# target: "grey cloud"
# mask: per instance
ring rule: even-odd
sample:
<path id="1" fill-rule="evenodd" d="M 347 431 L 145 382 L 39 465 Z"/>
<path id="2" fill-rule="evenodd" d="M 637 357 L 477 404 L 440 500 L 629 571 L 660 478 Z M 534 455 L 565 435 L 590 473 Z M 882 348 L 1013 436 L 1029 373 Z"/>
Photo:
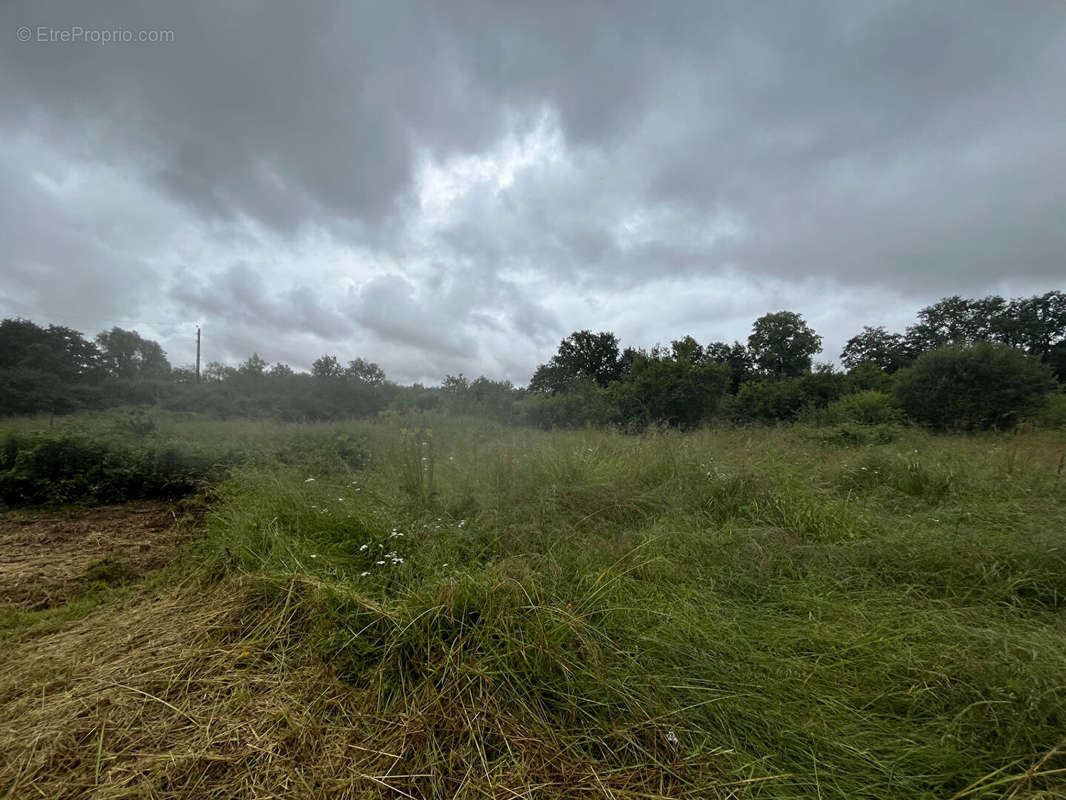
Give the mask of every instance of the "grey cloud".
<path id="1" fill-rule="evenodd" d="M 25 172 L 21 159 L 40 152 L 30 148 L 17 148 L 13 159 L 0 158 L 0 241 L 4 242 L 0 263 L 0 310 L 46 322 L 56 322 L 83 329 L 91 335 L 115 324 L 128 325 L 144 311 L 157 277 L 153 268 L 139 254 L 140 231 L 125 228 L 139 216 L 132 207 L 131 219 L 100 221 L 66 199 L 78 195 L 84 203 L 98 203 L 110 207 L 135 206 L 139 197 L 124 198 L 116 196 L 130 187 L 111 185 L 105 188 L 112 195 L 104 198 L 89 178 L 80 186 L 49 186 L 46 174 Z"/>
<path id="2" fill-rule="evenodd" d="M 436 33 L 432 16 L 398 6 L 323 4 L 312 14 L 297 6 L 195 3 L 151 8 L 139 3 L 103 2 L 89 12 L 42 4 L 9 4 L 3 13 L 3 27 L 85 27 L 174 30 L 173 43 L 102 47 L 37 43 L 2 48 L 3 88 L 10 101 L 2 112 L 9 125 L 40 113 L 76 127 L 106 119 L 105 133 L 94 142 L 95 157 L 127 163 L 131 149 L 142 157 L 136 168 L 206 215 L 229 218 L 245 213 L 275 227 L 291 229 L 309 219 L 352 216 L 379 219 L 391 212 L 396 196 L 410 181 L 410 147 L 421 131 L 431 130 L 446 145 L 477 146 L 493 135 L 492 108 L 466 92 L 447 57 L 448 43 Z"/>
<path id="3" fill-rule="evenodd" d="M 237 263 L 222 272 L 212 275 L 207 282 L 201 282 L 187 269 L 180 271 L 170 290 L 171 297 L 195 314 L 216 316 L 242 322 L 252 328 L 284 332 L 311 332 L 325 340 L 334 340 L 348 336 L 353 332 L 352 325 L 341 313 L 325 305 L 307 286 L 299 286 L 278 292 L 271 292 L 262 274 L 247 263 Z"/>
<path id="4" fill-rule="evenodd" d="M 798 4 L 595 2 L 322 3 L 310 7 L 256 3 L 147 5 L 126 0 L 104 0 L 89 7 L 19 1 L 0 6 L 0 147 L 0 310 L 95 329 L 118 323 L 178 332 L 189 316 L 213 325 L 219 352 L 238 354 L 263 342 L 298 366 L 327 351 L 364 355 L 410 379 L 496 370 L 520 382 L 573 327 L 623 327 L 637 337 L 667 337 L 684 324 L 715 338 L 744 338 L 751 319 L 796 297 L 835 339 L 874 320 L 861 315 L 888 304 L 916 309 L 941 294 L 1043 291 L 1061 280 L 1066 227 L 1052 223 L 1066 207 L 1061 78 L 1066 72 L 1066 6 L 1056 2 L 836 0 Z M 156 45 L 18 44 L 13 33 L 18 25 L 174 30 L 174 42 Z M 456 175 L 436 217 L 419 207 L 421 159 Z M 503 178 L 491 172 L 539 131 L 550 137 Z M 662 309 L 656 291 L 665 282 L 693 288 Z M 697 295 L 729 286 L 730 298 Z"/>
<path id="5" fill-rule="evenodd" d="M 399 275 L 388 275 L 373 280 L 362 288 L 352 308 L 352 315 L 359 323 L 387 341 L 395 341 L 431 353 L 454 356 L 471 355 L 477 352 L 476 341 L 455 324 L 458 320 L 441 313 L 439 308 L 428 298 L 420 298 L 414 285 Z"/>

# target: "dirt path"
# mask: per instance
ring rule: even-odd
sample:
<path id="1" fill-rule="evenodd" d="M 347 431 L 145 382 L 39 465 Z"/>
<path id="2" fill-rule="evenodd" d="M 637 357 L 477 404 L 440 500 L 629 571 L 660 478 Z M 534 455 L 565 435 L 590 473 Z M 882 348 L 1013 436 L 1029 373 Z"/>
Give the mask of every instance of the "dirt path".
<path id="1" fill-rule="evenodd" d="M 94 580 L 116 583 L 144 576 L 167 563 L 177 545 L 188 535 L 189 527 L 179 523 L 179 513 L 171 505 L 142 503 L 92 508 L 71 508 L 58 511 L 0 511 L 0 607 L 14 606 L 26 609 L 39 609 L 61 604 L 89 587 Z"/>

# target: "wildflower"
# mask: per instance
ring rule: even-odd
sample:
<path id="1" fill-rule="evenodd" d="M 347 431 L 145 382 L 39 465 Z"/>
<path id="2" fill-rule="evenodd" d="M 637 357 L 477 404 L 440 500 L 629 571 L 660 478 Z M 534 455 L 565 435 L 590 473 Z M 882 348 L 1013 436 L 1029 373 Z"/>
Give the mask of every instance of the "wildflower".
<path id="1" fill-rule="evenodd" d="M 361 545 L 359 549 L 360 551 L 364 551 L 368 549 L 368 544 L 365 543 Z"/>
<path id="2" fill-rule="evenodd" d="M 458 524 L 459 529 L 460 528 L 464 528 L 466 523 L 466 519 L 462 519 Z"/>
<path id="3" fill-rule="evenodd" d="M 307 483 L 315 481 L 315 478 L 313 477 L 309 477 L 303 482 Z"/>
<path id="4" fill-rule="evenodd" d="M 370 573 L 369 571 L 365 571 L 360 573 L 360 577 L 365 577 L 370 575 Z"/>
<path id="5" fill-rule="evenodd" d="M 666 733 L 666 739 L 669 744 L 676 747 L 680 745 L 679 739 L 674 731 L 671 730 Z"/>
<path id="6" fill-rule="evenodd" d="M 339 497 L 338 500 L 338 502 L 343 502 L 344 500 L 344 498 L 343 497 Z"/>
<path id="7" fill-rule="evenodd" d="M 384 565 L 386 562 L 384 560 L 380 560 L 375 562 L 376 565 Z"/>
<path id="8" fill-rule="evenodd" d="M 314 559 L 318 557 L 317 554 L 310 554 L 310 558 Z"/>

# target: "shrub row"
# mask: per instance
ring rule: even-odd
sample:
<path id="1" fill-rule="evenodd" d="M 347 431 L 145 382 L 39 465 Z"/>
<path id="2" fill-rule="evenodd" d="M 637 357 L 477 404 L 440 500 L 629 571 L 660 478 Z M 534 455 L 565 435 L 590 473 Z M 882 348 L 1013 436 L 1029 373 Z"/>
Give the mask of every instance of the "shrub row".
<path id="1" fill-rule="evenodd" d="M 9 506 L 80 501 L 103 502 L 121 502 L 139 499 L 172 499 L 192 493 L 207 479 L 218 473 L 220 469 L 209 455 L 181 449 L 174 445 L 131 447 L 65 435 L 56 437 L 45 435 L 8 433 L 0 447 L 0 501 Z"/>

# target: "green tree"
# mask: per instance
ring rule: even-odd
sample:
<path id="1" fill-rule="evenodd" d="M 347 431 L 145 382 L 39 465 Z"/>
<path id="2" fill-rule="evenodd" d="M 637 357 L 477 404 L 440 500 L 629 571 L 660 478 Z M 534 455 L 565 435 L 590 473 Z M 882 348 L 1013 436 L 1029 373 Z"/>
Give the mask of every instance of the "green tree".
<path id="1" fill-rule="evenodd" d="M 101 361 L 107 373 L 113 377 L 130 378 L 160 378 L 168 375 L 171 368 L 164 352 L 158 343 L 141 337 L 137 331 L 114 327 L 109 331 L 103 331 L 96 336 L 96 342 L 101 352 Z"/>
<path id="2" fill-rule="evenodd" d="M 1003 340 L 1010 344 L 1023 348 L 1030 354 L 1047 360 L 1056 348 L 1066 344 L 1066 293 L 1059 291 L 1051 291 L 1043 295 L 1012 300 L 1009 306 L 1004 327 Z"/>
<path id="3" fill-rule="evenodd" d="M 864 326 L 862 332 L 849 339 L 840 355 L 841 361 L 847 369 L 853 370 L 865 363 L 871 363 L 888 373 L 895 372 L 908 362 L 907 352 L 902 335 L 895 333 L 890 333 L 883 327 Z"/>
<path id="4" fill-rule="evenodd" d="M 1066 341 L 1053 346 L 1047 355 L 1045 360 L 1058 380 L 1062 382 L 1066 383 Z"/>
<path id="5" fill-rule="evenodd" d="M 448 374 L 442 379 L 441 389 L 444 394 L 453 395 L 460 395 L 465 393 L 469 387 L 469 381 L 461 372 L 457 375 Z"/>
<path id="6" fill-rule="evenodd" d="M 748 343 L 748 347 L 757 366 L 764 375 L 777 378 L 799 376 L 810 372 L 813 357 L 821 348 L 821 337 L 810 328 L 799 314 L 788 310 L 764 315 L 755 321 Z"/>
<path id="7" fill-rule="evenodd" d="M 510 422 L 515 420 L 517 412 L 516 402 L 521 399 L 524 394 L 523 390 L 518 389 L 509 381 L 496 381 L 480 376 L 469 384 L 468 393 L 474 409 L 478 413 L 503 422 Z"/>
<path id="8" fill-rule="evenodd" d="M 94 378 L 100 373 L 100 351 L 94 343 L 85 339 L 80 332 L 63 326 L 49 325 L 46 329 L 26 319 L 5 319 L 0 324 L 0 369 L 19 367 L 30 370 L 48 372 L 65 381 L 75 381 Z"/>
<path id="9" fill-rule="evenodd" d="M 700 365 L 704 360 L 706 355 L 704 349 L 693 336 L 687 335 L 681 339 L 675 340 L 671 343 L 671 348 L 672 358 L 676 361 L 685 361 L 694 365 Z"/>
<path id="10" fill-rule="evenodd" d="M 0 414 L 38 412 L 42 411 L 61 412 L 101 405 L 102 401 L 97 379 L 101 376 L 99 365 L 99 352 L 94 343 L 85 340 L 80 333 L 69 328 L 52 325 L 45 328 L 25 319 L 5 319 L 0 324 Z"/>
<path id="11" fill-rule="evenodd" d="M 980 342 L 971 346 L 949 345 L 924 353 L 913 365 L 900 373 L 896 387 L 896 395 L 905 412 L 913 419 L 939 429 L 980 429 L 1012 427 L 1022 416 L 1036 409 L 1055 385 L 1048 365 L 1016 349 L 999 343 Z"/>
<path id="12" fill-rule="evenodd" d="M 654 350 L 650 353 L 636 353 L 630 370 L 622 381 L 612 384 L 609 391 L 623 422 L 641 427 L 655 422 L 685 428 L 692 428 L 709 418 L 717 409 L 730 381 L 728 367 L 711 362 L 693 362 L 691 348 L 674 348 L 676 355 Z"/>
<path id="13" fill-rule="evenodd" d="M 367 361 L 361 358 L 350 361 L 348 366 L 345 370 L 345 376 L 349 379 L 361 384 L 372 386 L 380 386 L 384 384 L 386 379 L 384 371 L 375 363 Z"/>
<path id="14" fill-rule="evenodd" d="M 258 355 L 258 353 L 252 353 L 254 354 L 238 367 L 238 373 L 243 376 L 256 377 L 262 377 L 266 372 L 267 362 Z"/>
<path id="15" fill-rule="evenodd" d="M 916 357 L 922 353 L 952 343 L 965 344 L 971 341 L 971 311 L 969 301 L 957 295 L 941 299 L 935 304 L 922 308 L 918 313 L 918 321 L 907 328 L 905 340 L 908 352 L 912 357 Z"/>
<path id="16" fill-rule="evenodd" d="M 204 382 L 219 383 L 235 375 L 237 371 L 232 367 L 228 366 L 218 361 L 211 361 L 206 364 L 202 374 Z"/>
<path id="17" fill-rule="evenodd" d="M 913 358 L 924 352 L 949 344 L 965 345 L 980 341 L 1009 341 L 1010 332 L 1014 327 L 1011 322 L 1012 308 L 1002 297 L 994 295 L 979 299 L 966 299 L 956 295 L 945 298 L 918 311 L 918 321 L 907 329 L 904 341 L 907 352 Z"/>
<path id="18" fill-rule="evenodd" d="M 705 358 L 716 363 L 724 365 L 730 370 L 730 385 L 729 390 L 732 394 L 736 394 L 741 384 L 753 377 L 755 369 L 755 362 L 748 347 L 736 340 L 732 345 L 722 342 L 713 342 L 705 347 Z"/>
<path id="19" fill-rule="evenodd" d="M 288 365 L 282 362 L 276 362 L 270 369 L 268 373 L 271 377 L 277 378 L 278 377 L 289 377 L 295 374 L 292 368 Z"/>
<path id="20" fill-rule="evenodd" d="M 337 359 L 334 355 L 323 355 L 314 362 L 312 366 L 312 375 L 318 378 L 330 379 L 343 377 L 345 371 Z"/>
<path id="21" fill-rule="evenodd" d="M 577 379 L 586 378 L 603 387 L 620 378 L 623 366 L 619 351 L 619 341 L 613 333 L 607 332 L 593 333 L 587 330 L 582 330 L 573 333 L 561 342 L 557 352 L 548 363 L 538 367 L 530 383 L 530 391 L 556 393 L 568 391 Z"/>

